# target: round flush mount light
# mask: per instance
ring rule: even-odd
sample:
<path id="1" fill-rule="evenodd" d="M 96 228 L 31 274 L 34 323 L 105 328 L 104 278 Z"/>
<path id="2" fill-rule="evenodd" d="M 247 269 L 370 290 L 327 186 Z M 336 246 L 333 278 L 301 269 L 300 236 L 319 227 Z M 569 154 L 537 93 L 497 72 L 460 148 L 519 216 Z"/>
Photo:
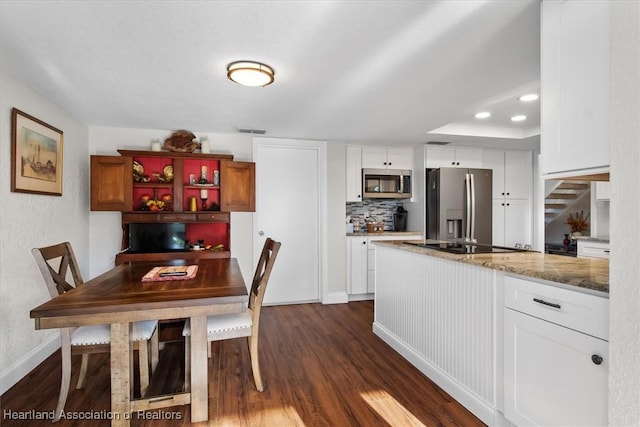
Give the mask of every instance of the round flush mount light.
<path id="1" fill-rule="evenodd" d="M 523 102 L 529 102 L 537 100 L 539 97 L 539 95 L 535 93 L 529 93 L 531 94 L 522 95 L 517 99 Z"/>
<path id="2" fill-rule="evenodd" d="M 275 74 L 273 68 L 265 64 L 253 61 L 238 61 L 230 63 L 227 67 L 227 77 L 234 82 L 245 86 L 256 87 L 263 87 L 269 85 L 274 82 L 274 78 Z"/>
<path id="3" fill-rule="evenodd" d="M 526 120 L 527 117 L 524 115 L 518 115 L 511 117 L 511 121 L 516 122 L 520 122 Z"/>
<path id="4" fill-rule="evenodd" d="M 475 118 L 480 119 L 485 119 L 490 117 L 492 113 L 484 111 L 486 112 L 479 112 L 475 114 Z"/>

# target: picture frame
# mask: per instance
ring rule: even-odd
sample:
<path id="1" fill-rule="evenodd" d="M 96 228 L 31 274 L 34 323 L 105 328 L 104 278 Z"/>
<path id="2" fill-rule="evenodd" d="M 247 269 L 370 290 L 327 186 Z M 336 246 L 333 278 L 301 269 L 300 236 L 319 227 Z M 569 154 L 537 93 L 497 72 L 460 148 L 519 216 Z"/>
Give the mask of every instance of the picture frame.
<path id="1" fill-rule="evenodd" d="M 58 196 L 62 196 L 63 162 L 63 132 L 56 128 L 32 116 L 13 107 L 12 112 L 11 182 L 11 192 L 17 192 Z"/>

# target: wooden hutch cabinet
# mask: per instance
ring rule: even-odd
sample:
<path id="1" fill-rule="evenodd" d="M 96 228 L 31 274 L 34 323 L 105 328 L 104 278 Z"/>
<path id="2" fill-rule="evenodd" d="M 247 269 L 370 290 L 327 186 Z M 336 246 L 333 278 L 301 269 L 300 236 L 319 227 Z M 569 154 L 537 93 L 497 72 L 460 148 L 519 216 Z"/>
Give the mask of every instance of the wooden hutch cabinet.
<path id="1" fill-rule="evenodd" d="M 118 150 L 120 156 L 91 155 L 91 211 L 120 211 L 122 216 L 122 252 L 116 256 L 116 263 L 140 260 L 159 261 L 177 258 L 185 259 L 208 258 L 230 258 L 230 212 L 255 212 L 255 163 L 233 161 L 233 155 L 122 150 Z M 178 252 L 173 251 L 131 252 L 129 232 L 132 224 L 158 224 L 185 223 L 185 239 L 190 243 L 202 242 L 214 249 Z M 164 202 L 157 205 L 149 200 Z"/>

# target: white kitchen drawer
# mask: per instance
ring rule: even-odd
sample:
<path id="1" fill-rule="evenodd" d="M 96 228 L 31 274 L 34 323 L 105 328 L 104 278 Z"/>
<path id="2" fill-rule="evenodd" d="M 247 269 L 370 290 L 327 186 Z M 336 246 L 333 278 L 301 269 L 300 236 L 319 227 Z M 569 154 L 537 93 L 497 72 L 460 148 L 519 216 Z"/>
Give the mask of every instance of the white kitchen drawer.
<path id="1" fill-rule="evenodd" d="M 604 258 L 609 259 L 609 255 L 610 251 L 609 247 L 609 243 L 605 242 L 598 242 L 586 240 L 578 240 L 577 245 L 577 256 L 581 257 Z"/>
<path id="2" fill-rule="evenodd" d="M 574 330 L 582 332 L 607 341 L 609 336 L 609 300 L 603 297 L 565 289 L 506 275 L 504 284 L 505 298 L 504 303 L 506 307 L 543 319 Z"/>

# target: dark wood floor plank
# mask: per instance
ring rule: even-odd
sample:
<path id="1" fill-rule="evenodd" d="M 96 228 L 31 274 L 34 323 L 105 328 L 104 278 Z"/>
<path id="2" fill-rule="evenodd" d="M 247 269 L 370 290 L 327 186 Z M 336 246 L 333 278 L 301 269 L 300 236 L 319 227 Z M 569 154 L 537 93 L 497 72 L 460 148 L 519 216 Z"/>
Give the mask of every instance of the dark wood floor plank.
<path id="1" fill-rule="evenodd" d="M 366 301 L 335 305 L 308 304 L 264 307 L 261 321 L 260 356 L 265 392 L 255 390 L 246 338 L 212 343 L 212 357 L 209 361 L 209 422 L 192 424 L 196 426 L 307 426 L 484 426 L 480 421 L 372 333 L 373 302 Z M 59 350 L 0 397 L 3 417 L 0 421 L 3 427 L 20 426 L 38 427 L 51 426 L 50 420 L 12 420 L 5 416 L 7 410 L 19 413 L 51 411 L 56 406 L 60 377 L 60 355 Z M 65 409 L 71 414 L 86 413 L 98 415 L 109 412 L 110 404 L 109 355 L 93 355 L 90 367 L 92 371 L 84 390 L 74 390 L 81 358 L 73 358 L 72 386 Z M 164 360 L 158 371 L 162 378 L 153 385 L 180 390 L 184 363 L 180 323 L 162 324 L 160 338 L 167 343 L 161 353 Z M 189 405 L 132 415 L 132 427 L 162 426 L 175 427 L 190 426 Z M 62 420 L 57 426 L 104 426 L 109 424 L 107 419 L 97 420 Z"/>

